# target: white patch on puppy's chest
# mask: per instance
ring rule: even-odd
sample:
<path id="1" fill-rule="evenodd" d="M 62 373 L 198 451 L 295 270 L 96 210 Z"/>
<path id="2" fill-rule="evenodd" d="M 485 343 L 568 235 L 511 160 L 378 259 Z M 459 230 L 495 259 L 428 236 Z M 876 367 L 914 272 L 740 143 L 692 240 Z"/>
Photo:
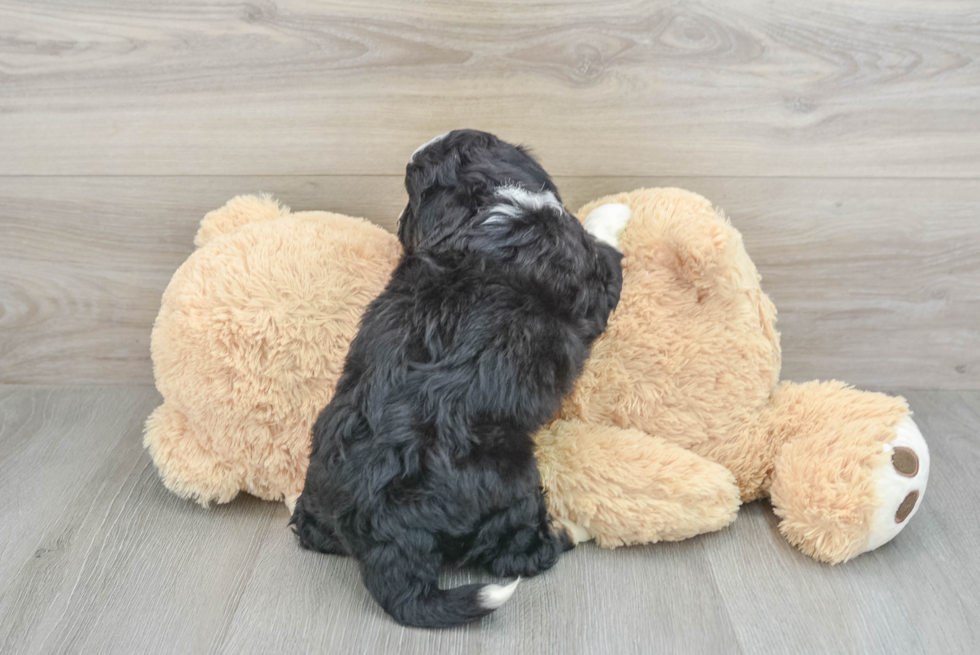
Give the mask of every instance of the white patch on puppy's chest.
<path id="1" fill-rule="evenodd" d="M 597 239 L 606 243 L 621 251 L 619 244 L 621 233 L 631 218 L 631 207 L 621 203 L 607 203 L 592 210 L 583 222 L 585 229 Z"/>

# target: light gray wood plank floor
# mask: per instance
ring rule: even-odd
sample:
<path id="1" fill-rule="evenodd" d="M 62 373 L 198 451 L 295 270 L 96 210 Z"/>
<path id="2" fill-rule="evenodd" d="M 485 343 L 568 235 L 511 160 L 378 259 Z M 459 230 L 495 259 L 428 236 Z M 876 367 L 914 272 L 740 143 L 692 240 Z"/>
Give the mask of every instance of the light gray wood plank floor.
<path id="1" fill-rule="evenodd" d="M 513 599 L 481 624 L 433 633 L 399 627 L 386 617 L 363 590 L 352 560 L 300 551 L 287 527 L 285 507 L 243 496 L 227 505 L 203 509 L 166 492 L 141 444 L 141 423 L 160 399 L 152 386 L 41 387 L 0 385 L 0 653 L 401 653 L 435 655 L 442 653 L 973 653 L 980 649 L 980 563 L 976 554 L 980 536 L 980 391 L 918 391 L 906 393 L 933 454 L 931 478 L 922 509 L 896 541 L 846 564 L 830 567 L 803 557 L 780 538 L 772 512 L 765 504 L 748 504 L 730 529 L 681 542 L 606 551 L 586 544 L 566 555 L 550 573 L 522 583 Z M 445 584 L 486 577 L 462 570 L 446 575 Z"/>

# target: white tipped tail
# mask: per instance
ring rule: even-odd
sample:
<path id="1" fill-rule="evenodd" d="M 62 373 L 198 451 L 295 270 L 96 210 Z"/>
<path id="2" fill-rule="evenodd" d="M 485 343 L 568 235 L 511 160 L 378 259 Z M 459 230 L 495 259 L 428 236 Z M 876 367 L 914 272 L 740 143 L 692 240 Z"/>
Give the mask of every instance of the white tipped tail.
<path id="1" fill-rule="evenodd" d="M 505 603 L 513 594 L 521 578 L 519 577 L 511 583 L 505 586 L 493 584 L 487 585 L 480 590 L 479 595 L 479 601 L 482 607 L 491 610 L 495 610 Z"/>

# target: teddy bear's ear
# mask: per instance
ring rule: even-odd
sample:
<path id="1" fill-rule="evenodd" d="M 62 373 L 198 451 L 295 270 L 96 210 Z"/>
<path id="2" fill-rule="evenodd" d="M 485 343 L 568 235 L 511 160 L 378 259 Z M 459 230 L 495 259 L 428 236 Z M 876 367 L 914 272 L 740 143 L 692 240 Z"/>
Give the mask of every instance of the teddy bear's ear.
<path id="1" fill-rule="evenodd" d="M 232 232 L 244 225 L 256 222 L 275 219 L 290 214 L 290 208 L 281 204 L 267 193 L 261 196 L 247 195 L 237 196 L 229 201 L 222 207 L 208 213 L 202 220 L 197 234 L 195 238 L 195 245 L 199 248 L 218 236 Z"/>

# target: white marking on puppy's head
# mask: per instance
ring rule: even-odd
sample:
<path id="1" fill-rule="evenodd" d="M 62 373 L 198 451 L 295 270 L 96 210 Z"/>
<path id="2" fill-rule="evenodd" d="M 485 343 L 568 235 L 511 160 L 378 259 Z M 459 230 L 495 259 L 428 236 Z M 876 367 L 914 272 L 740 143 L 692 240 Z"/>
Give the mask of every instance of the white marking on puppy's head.
<path id="1" fill-rule="evenodd" d="M 607 203 L 593 209 L 585 219 L 583 223 L 584 229 L 596 238 L 621 251 L 619 244 L 621 234 L 631 216 L 631 207 L 621 203 Z"/>
<path id="2" fill-rule="evenodd" d="M 416 155 L 431 145 L 436 143 L 446 137 L 450 133 L 446 131 L 446 133 L 439 135 L 428 141 L 419 146 L 412 154 L 410 158 L 409 163 L 414 162 Z"/>
<path id="3" fill-rule="evenodd" d="M 483 587 L 478 593 L 478 599 L 481 606 L 487 609 L 493 610 L 498 608 L 506 602 L 513 594 L 521 578 L 519 577 L 511 583 L 505 586 L 493 584 L 489 584 Z"/>
<path id="4" fill-rule="evenodd" d="M 495 197 L 503 201 L 493 206 L 488 210 L 487 218 L 483 221 L 483 225 L 504 223 L 521 215 L 528 212 L 538 211 L 547 207 L 560 215 L 563 209 L 561 204 L 552 192 L 548 191 L 533 192 L 516 185 L 499 186 L 495 191 Z"/>

